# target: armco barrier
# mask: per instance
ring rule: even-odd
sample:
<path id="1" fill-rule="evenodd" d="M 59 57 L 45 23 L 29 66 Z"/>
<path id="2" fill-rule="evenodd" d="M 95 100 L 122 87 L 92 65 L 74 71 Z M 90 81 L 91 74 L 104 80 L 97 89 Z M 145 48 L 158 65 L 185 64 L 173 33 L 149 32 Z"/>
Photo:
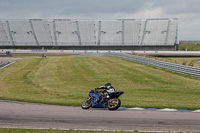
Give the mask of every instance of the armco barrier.
<path id="1" fill-rule="evenodd" d="M 157 60 L 152 58 L 143 57 L 132 55 L 120 53 L 86 53 L 88 54 L 76 55 L 74 56 L 109 56 L 119 58 L 136 62 L 149 65 L 160 69 L 163 69 L 174 72 L 181 74 L 188 75 L 193 77 L 200 78 L 200 68 L 188 66 L 182 65 L 171 63 L 160 61 Z"/>

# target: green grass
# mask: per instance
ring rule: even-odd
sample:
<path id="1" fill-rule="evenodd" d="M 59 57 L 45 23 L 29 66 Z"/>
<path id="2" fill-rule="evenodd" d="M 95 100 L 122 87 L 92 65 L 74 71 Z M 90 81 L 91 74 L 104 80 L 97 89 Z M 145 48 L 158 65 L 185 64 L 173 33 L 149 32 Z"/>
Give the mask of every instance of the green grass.
<path id="1" fill-rule="evenodd" d="M 181 51 L 185 51 L 187 48 L 187 51 L 200 51 L 200 44 L 180 44 L 178 45 L 177 46 L 177 50 Z"/>
<path id="2" fill-rule="evenodd" d="M 67 131 L 58 130 L 48 129 L 44 130 L 34 129 L 14 129 L 4 128 L 0 128 L 0 133 L 114 133 L 110 131 L 111 132 L 105 131 L 75 131 L 71 130 Z M 127 133 L 123 131 L 119 131 L 120 132 L 116 132 L 119 133 L 123 132 L 121 133 Z M 133 132 L 136 133 L 137 133 L 137 131 Z"/>
<path id="3" fill-rule="evenodd" d="M 108 82 L 112 83 L 116 90 L 125 92 L 120 98 L 122 102 L 122 106 L 131 107 L 157 108 L 196 109 L 200 109 L 200 80 L 165 71 L 144 65 L 111 57 L 49 57 L 45 58 L 25 58 L 4 69 L 0 70 L 0 99 L 32 102 L 41 103 L 65 105 L 80 106 L 83 100 L 88 97 L 88 91 L 102 85 Z"/>

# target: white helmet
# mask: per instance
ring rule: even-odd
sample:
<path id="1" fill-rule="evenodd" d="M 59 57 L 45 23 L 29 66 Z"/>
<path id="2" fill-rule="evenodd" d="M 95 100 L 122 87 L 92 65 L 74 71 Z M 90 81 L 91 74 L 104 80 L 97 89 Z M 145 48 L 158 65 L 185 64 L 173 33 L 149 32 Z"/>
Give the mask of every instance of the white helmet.
<path id="1" fill-rule="evenodd" d="M 107 91 L 108 93 L 115 92 L 114 88 L 110 87 Z"/>

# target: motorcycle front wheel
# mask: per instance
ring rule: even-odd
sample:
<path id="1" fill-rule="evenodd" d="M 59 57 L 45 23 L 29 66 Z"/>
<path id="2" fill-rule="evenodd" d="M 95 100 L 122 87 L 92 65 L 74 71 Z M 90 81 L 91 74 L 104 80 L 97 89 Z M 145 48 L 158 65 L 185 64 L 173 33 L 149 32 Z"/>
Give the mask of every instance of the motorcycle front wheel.
<path id="1" fill-rule="evenodd" d="M 109 110 L 116 110 L 120 107 L 121 103 L 121 100 L 117 98 L 112 98 L 114 99 L 109 100 L 107 106 Z"/>
<path id="2" fill-rule="evenodd" d="M 91 99 L 87 99 L 83 101 L 81 105 L 81 108 L 84 109 L 89 109 L 92 105 L 92 100 Z"/>

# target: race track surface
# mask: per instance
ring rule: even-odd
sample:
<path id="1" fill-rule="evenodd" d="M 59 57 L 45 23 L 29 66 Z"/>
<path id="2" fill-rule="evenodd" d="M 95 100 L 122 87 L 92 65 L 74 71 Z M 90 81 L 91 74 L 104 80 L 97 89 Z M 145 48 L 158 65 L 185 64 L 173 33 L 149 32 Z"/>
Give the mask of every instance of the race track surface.
<path id="1" fill-rule="evenodd" d="M 1 68 L 9 64 L 18 60 L 23 59 L 21 58 L 4 58 L 0 57 L 0 68 Z"/>
<path id="2" fill-rule="evenodd" d="M 46 128 L 71 129 L 77 129 L 114 130 L 123 130 L 154 131 L 200 131 L 200 114 L 193 112 L 175 112 L 153 111 L 147 111 L 125 110 L 120 109 L 116 111 L 110 111 L 106 109 L 94 109 L 84 110 L 79 107 L 62 106 L 54 105 L 37 104 L 33 103 L 16 102 L 0 100 L 0 127 L 7 128 L 39 128 L 37 129 Z"/>

